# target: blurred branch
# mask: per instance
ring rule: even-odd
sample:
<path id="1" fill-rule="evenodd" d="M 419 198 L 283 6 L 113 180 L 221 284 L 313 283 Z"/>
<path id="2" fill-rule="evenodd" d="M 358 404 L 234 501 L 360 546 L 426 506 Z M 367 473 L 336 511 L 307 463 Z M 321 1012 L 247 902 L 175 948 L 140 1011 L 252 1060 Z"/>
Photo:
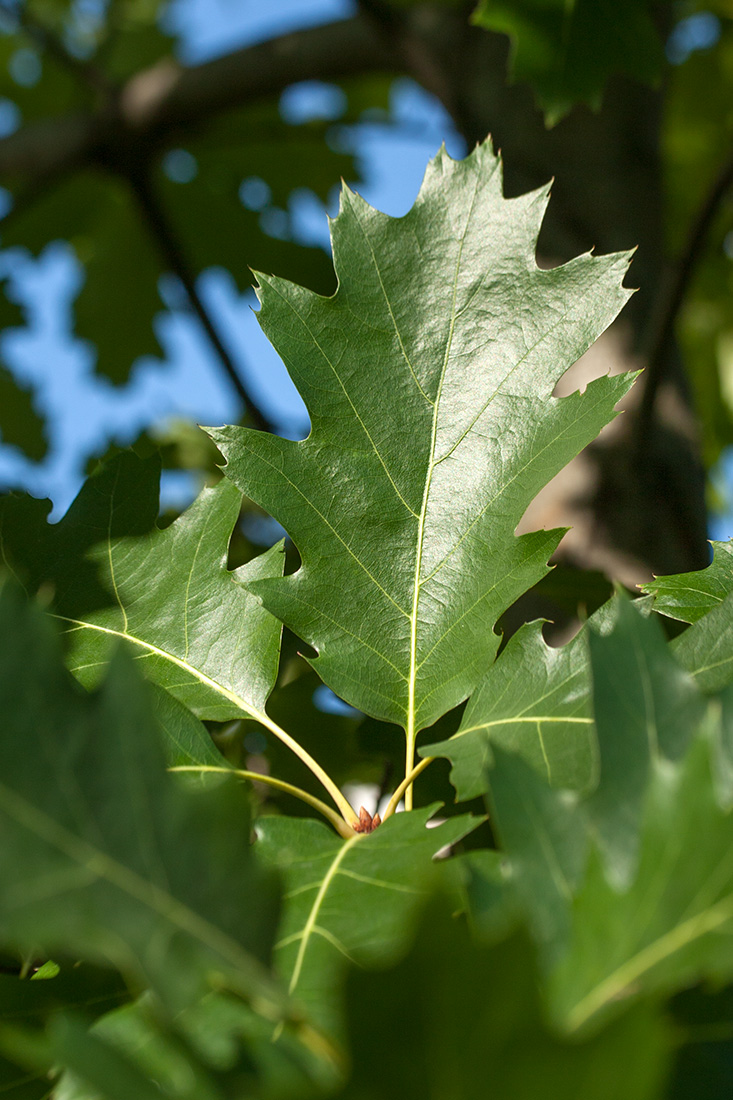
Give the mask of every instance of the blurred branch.
<path id="1" fill-rule="evenodd" d="M 73 55 L 56 35 L 30 12 L 26 4 L 9 2 L 9 0 L 0 0 L 0 13 L 15 21 L 31 40 L 76 78 L 95 91 L 109 95 L 111 88 L 103 73 L 94 65 Z"/>
<path id="2" fill-rule="evenodd" d="M 143 170 L 128 177 L 131 186 L 147 227 L 154 238 L 165 261 L 183 285 L 192 308 L 196 314 L 238 395 L 243 402 L 253 426 L 264 431 L 273 431 L 272 426 L 251 395 L 240 377 L 233 360 L 225 346 L 197 290 L 194 276 L 175 233 L 154 193 L 149 174 Z"/>
<path id="3" fill-rule="evenodd" d="M 637 452 L 643 451 L 653 422 L 655 398 L 664 376 L 664 371 L 677 317 L 704 246 L 712 223 L 724 198 L 733 185 L 733 152 L 723 164 L 693 219 L 684 248 L 668 273 L 658 296 L 647 343 L 645 383 L 636 429 L 637 433 Z"/>
<path id="4" fill-rule="evenodd" d="M 183 130 L 188 134 L 221 113 L 280 93 L 289 85 L 304 80 L 333 80 L 369 72 L 398 73 L 404 68 L 394 50 L 374 29 L 369 19 L 358 14 L 355 18 L 288 34 L 229 54 L 197 66 L 185 68 L 169 57 L 131 77 L 113 100 L 95 112 L 30 123 L 0 142 L 0 178 L 45 176 L 110 159 L 108 149 L 134 143 L 149 150 L 165 145 Z"/>

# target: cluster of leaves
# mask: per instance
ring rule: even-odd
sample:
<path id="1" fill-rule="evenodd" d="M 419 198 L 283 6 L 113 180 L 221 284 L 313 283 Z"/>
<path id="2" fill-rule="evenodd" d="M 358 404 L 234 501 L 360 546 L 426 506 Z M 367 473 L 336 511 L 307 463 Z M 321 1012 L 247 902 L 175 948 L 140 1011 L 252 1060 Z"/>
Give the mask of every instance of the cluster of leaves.
<path id="1" fill-rule="evenodd" d="M 0 542 L 7 575 L 0 597 L 0 707 L 5 718 L 0 747 L 1 1088 L 8 1097 L 101 1100 L 124 1098 L 446 1097 L 537 1097 L 651 1100 L 683 1087 L 693 1044 L 729 1037 L 730 1008 L 719 989 L 733 980 L 733 575 L 730 546 L 721 546 L 704 574 L 659 579 L 635 605 L 618 594 L 564 648 L 550 649 L 537 622 L 523 626 L 499 655 L 495 622 L 516 597 L 542 578 L 563 531 L 513 535 L 532 496 L 611 419 L 631 377 L 601 378 L 568 398 L 553 397 L 555 383 L 624 305 L 627 256 L 583 256 L 552 270 L 539 270 L 533 257 L 548 190 L 504 200 L 500 163 L 486 144 L 462 162 L 435 157 L 412 212 L 398 220 L 385 217 L 345 188 L 333 234 L 338 290 L 330 299 L 261 275 L 262 323 L 299 385 L 313 421 L 310 437 L 298 444 L 238 426 L 211 432 L 226 458 L 226 476 L 167 528 L 157 526 L 156 461 L 123 454 L 94 474 L 62 523 L 49 526 L 39 502 L 10 496 L 0 510 Z M 244 492 L 285 524 L 301 559 L 286 576 L 281 546 L 230 570 L 230 542 Z M 343 794 L 344 780 L 374 776 L 385 741 L 405 768 L 377 823 Z M 307 707 L 316 677 L 367 716 L 356 739 L 353 719 L 330 718 Z M 443 759 L 452 766 L 442 811 L 430 783 Z M 280 642 L 283 624 L 316 653 L 305 662 Z M 659 616 L 691 623 L 669 646 Z M 678 997 L 703 982 L 701 1009 Z"/>

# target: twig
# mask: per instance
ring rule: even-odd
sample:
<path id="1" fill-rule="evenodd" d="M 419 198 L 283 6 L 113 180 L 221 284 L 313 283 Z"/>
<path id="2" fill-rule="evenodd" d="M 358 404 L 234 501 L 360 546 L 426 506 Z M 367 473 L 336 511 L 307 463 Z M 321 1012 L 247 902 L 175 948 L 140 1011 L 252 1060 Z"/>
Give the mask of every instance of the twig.
<path id="1" fill-rule="evenodd" d="M 184 255 L 175 233 L 153 191 L 147 170 L 143 167 L 139 172 L 130 173 L 127 177 L 146 223 L 164 258 L 185 289 L 189 301 L 219 358 L 226 373 L 247 410 L 253 426 L 264 431 L 272 431 L 272 426 L 242 381 L 232 358 L 225 346 L 196 288 L 194 275 Z"/>
<path id="2" fill-rule="evenodd" d="M 733 152 L 723 164 L 698 210 L 690 228 L 685 246 L 664 281 L 650 326 L 646 358 L 645 385 L 636 427 L 636 452 L 643 451 L 653 422 L 655 398 L 663 377 L 666 358 L 676 319 L 710 229 L 721 202 L 733 184 Z"/>

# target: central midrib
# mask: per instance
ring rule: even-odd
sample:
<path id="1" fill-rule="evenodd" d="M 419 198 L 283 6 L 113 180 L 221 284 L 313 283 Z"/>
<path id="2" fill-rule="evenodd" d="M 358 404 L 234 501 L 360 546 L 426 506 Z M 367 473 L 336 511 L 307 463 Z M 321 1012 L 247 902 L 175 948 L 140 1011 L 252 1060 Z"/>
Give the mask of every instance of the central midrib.
<path id="1" fill-rule="evenodd" d="M 407 742 L 407 769 L 411 768 L 414 752 L 416 734 L 415 725 L 415 699 L 417 672 L 417 632 L 420 585 L 426 516 L 435 461 L 438 420 L 443 387 L 455 331 L 458 279 L 463 249 L 478 191 L 479 179 L 477 175 L 475 186 L 464 229 L 459 245 L 453 282 L 450 324 L 447 343 L 435 400 L 432 421 L 430 455 L 418 527 L 411 620 L 410 654 L 408 684 L 408 700 L 406 730 Z"/>

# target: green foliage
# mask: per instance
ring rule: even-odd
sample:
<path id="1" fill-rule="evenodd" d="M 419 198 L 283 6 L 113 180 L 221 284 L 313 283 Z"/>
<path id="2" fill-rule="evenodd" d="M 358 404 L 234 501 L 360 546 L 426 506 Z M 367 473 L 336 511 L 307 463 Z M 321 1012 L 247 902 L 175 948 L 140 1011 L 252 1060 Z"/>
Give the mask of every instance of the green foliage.
<path id="1" fill-rule="evenodd" d="M 313 667 L 337 694 L 369 714 L 404 726 L 411 761 L 416 734 L 470 694 L 499 646 L 491 628 L 508 605 L 544 575 L 562 532 L 539 532 L 515 538 L 514 530 L 536 492 L 612 419 L 614 406 L 631 383 L 627 376 L 597 379 L 585 392 L 560 400 L 551 396 L 555 383 L 616 315 L 630 295 L 621 285 L 628 258 L 583 256 L 549 272 L 537 268 L 533 254 L 548 195 L 546 188 L 512 200 L 502 198 L 500 163 L 487 143 L 461 163 L 441 152 L 431 164 L 413 210 L 401 220 L 385 217 L 344 188 L 339 217 L 331 224 L 339 290 L 328 300 L 286 282 L 260 276 L 261 322 L 299 386 L 311 416 L 312 432 L 302 444 L 233 426 L 210 433 L 227 460 L 226 476 L 286 526 L 304 563 L 294 576 L 249 585 L 269 610 L 318 651 Z"/>
<path id="2" fill-rule="evenodd" d="M 695 572 L 658 578 L 639 587 L 654 598 L 653 608 L 659 613 L 687 623 L 694 623 L 723 602 L 733 589 L 733 542 L 712 542 L 713 560 L 707 569 Z"/>
<path id="3" fill-rule="evenodd" d="M 266 233 L 259 211 L 246 210 L 239 198 L 240 184 L 253 177 L 266 179 L 271 195 L 264 205 L 285 215 L 292 191 L 306 187 L 324 201 L 341 176 L 359 178 L 352 157 L 328 147 L 325 123 L 292 126 L 280 118 L 276 99 L 228 112 L 201 135 L 187 136 L 184 153 L 191 158 L 190 178 L 165 171 L 167 152 L 181 153 L 178 146 L 151 144 L 137 164 L 125 159 L 121 135 L 112 150 L 100 152 L 91 168 L 74 165 L 50 186 L 41 186 L 28 202 L 28 181 L 12 178 L 2 180 L 17 204 L 0 229 L 3 247 L 21 246 L 36 255 L 58 237 L 69 241 L 83 270 L 83 284 L 75 304 L 76 332 L 96 348 L 98 372 L 118 384 L 126 383 L 134 361 L 144 355 L 163 355 L 153 322 L 164 307 L 159 291 L 159 279 L 172 265 L 149 218 L 144 213 L 134 176 L 147 179 L 175 234 L 182 260 L 193 278 L 207 267 L 220 266 L 235 272 L 242 289 L 249 285 L 249 266 L 285 272 L 326 292 L 332 285 L 332 271 L 323 250 L 294 243 L 288 224 L 285 240 Z M 50 51 L 42 55 L 31 48 L 39 67 L 39 80 L 22 83 L 13 78 L 8 62 L 18 53 L 29 52 L 28 34 L 22 27 L 1 38 L 0 95 L 16 104 L 25 124 L 53 119 L 60 128 L 77 112 L 94 111 L 100 82 L 106 90 L 156 64 L 171 65 L 172 39 L 159 30 L 159 4 L 114 4 L 94 35 L 94 18 L 79 18 L 69 5 L 32 5 L 32 17 L 73 47 L 80 49 L 88 67 L 74 71 Z M 194 213 L 206 209 L 206 233 L 201 233 Z M 10 442 L 17 442 L 20 425 L 12 431 Z"/>
<path id="4" fill-rule="evenodd" d="M 40 611 L 27 611 L 23 596 L 7 585 L 0 600 L 3 652 L 0 698 L 8 716 L 2 741 L 0 804 L 3 834 L 0 906 L 0 936 L 5 946 L 31 958 L 41 945 L 55 955 L 84 957 L 116 967 L 131 984 L 150 985 L 174 1011 L 197 999 L 212 982 L 279 1002 L 262 963 L 267 959 L 274 906 L 268 882 L 249 854 L 246 829 L 241 829 L 248 802 L 232 780 L 197 793 L 178 789 L 166 771 L 145 691 L 125 654 L 114 659 L 99 694 L 88 699 L 62 668 L 57 640 Z M 255 910 L 247 902 L 253 892 L 260 900 Z"/>
<path id="5" fill-rule="evenodd" d="M 312 1019 L 330 1032 L 339 1029 L 338 978 L 346 963 L 375 966 L 399 955 L 410 928 L 410 919 L 440 868 L 430 861 L 439 848 L 458 842 L 476 823 L 463 815 L 428 829 L 426 825 L 438 807 L 434 806 L 393 817 L 377 830 L 367 845 L 356 834 L 349 840 L 339 839 L 320 822 L 266 817 L 257 828 L 262 860 L 281 871 L 286 895 L 279 940 L 275 947 L 275 963 L 291 994 L 295 994 L 310 1009 Z"/>
<path id="6" fill-rule="evenodd" d="M 660 1100 L 674 1090 L 676 1047 L 686 1039 L 672 1020 L 669 999 L 700 983 L 733 984 L 733 593 L 726 547 L 699 577 L 658 578 L 637 606 L 617 594 L 560 650 L 547 646 L 539 622 L 524 624 L 498 653 L 497 618 L 544 573 L 561 531 L 513 534 L 532 496 L 608 421 L 631 379 L 607 377 L 564 399 L 551 396 L 555 382 L 624 304 L 625 257 L 583 257 L 546 272 L 532 255 L 547 192 L 504 200 L 497 159 L 487 144 L 458 165 L 441 152 L 430 167 L 415 209 L 403 219 L 387 219 L 347 191 L 333 232 L 339 288 L 331 299 L 261 276 L 264 326 L 283 355 L 312 411 L 313 432 L 300 444 L 234 426 L 213 433 L 227 456 L 226 476 L 166 528 L 158 524 L 158 460 L 118 454 L 94 473 L 62 523 L 49 526 L 41 503 L 11 496 L 0 507 L 0 547 L 7 580 L 0 595 L 0 966 L 0 1085 L 10 1097 L 97 1100 L 164 1095 L 183 1100 L 427 1097 L 528 1097 Z M 242 491 L 282 520 L 301 557 L 279 545 L 231 569 Z M 384 776 L 383 820 L 357 805 L 344 780 L 375 779 L 381 770 L 385 720 L 399 721 L 408 735 L 404 772 Z M 361 738 L 353 736 L 358 716 L 323 716 L 312 704 L 318 676 L 365 713 Z M 693 623 L 670 645 L 655 607 Z M 724 1034 L 726 1003 L 702 993 L 709 1025 Z M 431 793 L 441 781 L 437 755 L 452 763 L 442 809 Z M 485 795 L 490 824 L 456 804 Z M 296 652 L 301 642 L 317 648 L 309 667 Z"/>
<path id="7" fill-rule="evenodd" d="M 512 40 L 511 72 L 514 79 L 530 83 L 549 125 L 555 124 L 577 103 L 586 103 L 598 110 L 609 76 L 619 72 L 649 83 L 658 82 L 661 73 L 662 51 L 648 0 L 550 0 L 480 0 L 473 21 L 487 29 L 508 34 Z"/>
<path id="8" fill-rule="evenodd" d="M 20 384 L 8 369 L 0 364 L 0 435 L 2 442 L 20 448 L 31 460 L 40 461 L 45 457 L 47 450 L 44 422 L 37 412 L 32 391 Z"/>
<path id="9" fill-rule="evenodd" d="M 590 701 L 590 681 L 584 632 L 562 648 L 552 648 L 544 641 L 540 622 L 522 626 L 508 643 L 501 660 L 491 665 L 471 697 L 463 715 L 458 731 L 448 740 L 425 745 L 420 748 L 420 756 L 446 756 L 452 763 L 451 779 L 459 800 L 466 800 L 486 792 L 492 745 L 498 745 L 519 754 L 554 786 L 582 789 L 591 785 L 594 776 L 595 752 Z"/>

